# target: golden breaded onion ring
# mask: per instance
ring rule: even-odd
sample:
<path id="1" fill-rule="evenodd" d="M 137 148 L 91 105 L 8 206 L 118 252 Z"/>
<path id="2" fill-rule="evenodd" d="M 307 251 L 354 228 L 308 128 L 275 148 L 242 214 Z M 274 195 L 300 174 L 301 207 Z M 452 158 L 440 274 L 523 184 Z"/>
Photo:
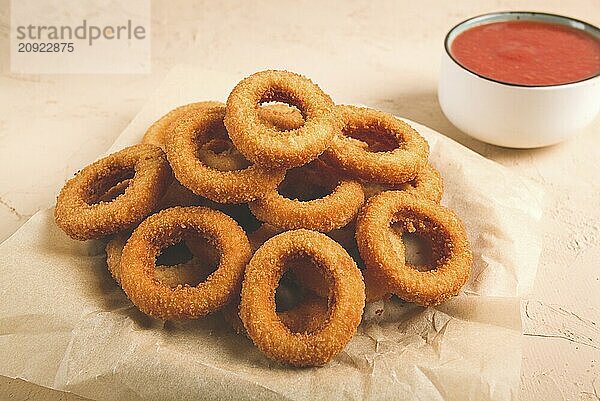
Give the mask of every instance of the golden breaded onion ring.
<path id="1" fill-rule="evenodd" d="M 228 171 L 221 171 L 205 165 L 197 156 L 197 141 L 213 129 L 222 129 L 222 124 L 225 113 L 225 107 L 212 108 L 210 113 L 200 112 L 189 114 L 181 118 L 172 126 L 173 130 L 167 138 L 166 149 L 168 159 L 179 182 L 198 195 L 203 196 L 219 203 L 243 203 L 257 199 L 278 185 L 284 178 L 284 170 L 267 169 L 253 164 L 242 170 Z"/>
<path id="2" fill-rule="evenodd" d="M 357 178 L 368 181 L 383 183 L 398 184 L 413 180 L 426 165 L 429 152 L 427 141 L 416 131 L 406 123 L 389 114 L 372 109 L 344 105 L 335 107 L 341 121 L 340 129 L 334 137 L 330 146 L 323 154 L 323 158 L 326 162 L 342 169 Z M 368 149 L 368 141 L 388 142 L 385 147 L 386 151 L 372 151 Z"/>
<path id="3" fill-rule="evenodd" d="M 360 183 L 351 179 L 341 178 L 323 163 L 313 162 L 307 165 L 287 172 L 283 184 L 291 180 L 295 185 L 318 183 L 333 189 L 326 196 L 304 201 L 297 199 L 291 199 L 282 195 L 277 188 L 269 190 L 259 199 L 249 203 L 250 210 L 260 220 L 281 229 L 288 230 L 303 228 L 323 232 L 328 232 L 346 226 L 356 216 L 364 201 L 364 192 Z"/>
<path id="4" fill-rule="evenodd" d="M 234 299 L 239 291 L 245 267 L 251 255 L 250 245 L 246 235 L 236 222 L 224 213 L 203 207 L 176 207 L 166 209 L 147 218 L 134 231 L 123 250 L 121 261 L 121 285 L 128 297 L 143 313 L 166 320 L 197 318 L 219 309 Z M 162 249 L 186 239 L 186 238 L 203 237 L 217 249 L 221 255 L 217 269 L 203 282 L 194 287 L 186 286 L 172 288 L 159 282 L 154 276 L 155 260 Z"/>
<path id="5" fill-rule="evenodd" d="M 71 237 L 78 240 L 97 239 L 132 228 L 154 211 L 172 181 L 172 171 L 162 150 L 154 145 L 141 144 L 129 147 L 101 159 L 85 167 L 66 183 L 59 193 L 54 213 L 56 224 Z M 112 192 L 111 196 L 118 195 L 107 202 L 102 200 L 108 192 Z M 126 180 L 128 184 L 118 184 Z"/>
<path id="6" fill-rule="evenodd" d="M 249 160 L 257 164 L 273 168 L 289 168 L 301 166 L 318 157 L 330 144 L 333 136 L 336 122 L 333 102 L 320 88 L 306 77 L 286 71 L 269 70 L 256 73 L 239 82 L 227 98 L 227 111 L 224 122 L 231 139 L 239 151 Z M 282 102 L 293 105 L 300 110 L 305 121 L 299 128 L 282 131 L 264 120 L 260 113 L 260 104 L 273 101 Z"/>
<path id="7" fill-rule="evenodd" d="M 467 281 L 471 272 L 472 256 L 464 226 L 456 215 L 450 210 L 444 207 L 398 191 L 388 191 L 370 198 L 361 212 L 357 225 L 356 238 L 360 254 L 368 269 L 372 269 L 377 276 L 385 280 L 390 291 L 404 300 L 426 306 L 439 304 L 454 296 Z M 435 260 L 432 266 L 433 270 L 421 271 L 406 262 L 404 255 L 397 251 L 397 247 L 391 240 L 390 225 L 395 223 L 405 231 L 421 236 L 432 244 L 432 250 Z"/>
<path id="8" fill-rule="evenodd" d="M 360 322 L 364 305 L 364 285 L 361 274 L 353 260 L 340 245 L 325 235 L 317 232 L 306 230 L 296 230 L 280 234 L 266 241 L 256 252 L 247 266 L 241 292 L 240 317 L 248 335 L 257 347 L 271 359 L 296 366 L 312 366 L 323 365 L 340 352 L 351 339 Z M 327 272 L 327 276 L 330 281 L 329 315 L 324 324 L 311 333 L 293 333 L 282 321 L 276 312 L 275 291 L 282 276 L 287 267 L 285 263 L 292 255 L 304 254 L 310 257 Z"/>

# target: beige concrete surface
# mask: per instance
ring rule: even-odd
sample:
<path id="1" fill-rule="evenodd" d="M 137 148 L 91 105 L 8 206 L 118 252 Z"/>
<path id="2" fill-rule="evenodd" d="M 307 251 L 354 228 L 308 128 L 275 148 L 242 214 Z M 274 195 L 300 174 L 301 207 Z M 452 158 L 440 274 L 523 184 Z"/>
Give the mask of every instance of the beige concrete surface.
<path id="1" fill-rule="evenodd" d="M 569 15 L 600 25 L 600 0 L 560 0 L 375 1 L 156 1 L 152 3 L 152 73 L 147 75 L 67 75 L 23 76 L 10 74 L 8 49 L 9 1 L 0 0 L 0 240 L 6 238 L 37 210 L 49 206 L 65 180 L 107 148 L 136 113 L 173 64 L 189 63 L 211 69 L 247 73 L 266 68 L 287 68 L 310 76 L 338 101 L 367 104 L 428 125 L 481 154 L 541 183 L 547 192 L 544 220 L 544 247 L 534 290 L 523 302 L 524 350 L 520 398 L 524 400 L 600 400 L 600 327 L 600 162 L 600 120 L 580 135 L 560 145 L 538 150 L 509 150 L 477 142 L 454 128 L 442 114 L 435 95 L 443 40 L 448 29 L 465 18 L 490 11 L 509 10 L 539 10 Z M 0 400 L 74 400 L 78 398 L 5 378 L 0 380 Z"/>

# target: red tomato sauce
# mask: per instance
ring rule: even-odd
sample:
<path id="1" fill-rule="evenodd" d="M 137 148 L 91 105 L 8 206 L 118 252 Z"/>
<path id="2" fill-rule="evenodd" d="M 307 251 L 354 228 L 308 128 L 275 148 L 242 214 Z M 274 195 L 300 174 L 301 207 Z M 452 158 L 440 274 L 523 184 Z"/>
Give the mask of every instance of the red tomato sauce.
<path id="1" fill-rule="evenodd" d="M 473 27 L 459 34 L 451 44 L 451 55 L 464 67 L 478 74 L 501 82 L 532 86 L 555 85 L 579 81 L 600 74 L 600 41 L 589 33 L 564 25 L 535 21 L 516 20 L 516 21 L 495 22 Z"/>

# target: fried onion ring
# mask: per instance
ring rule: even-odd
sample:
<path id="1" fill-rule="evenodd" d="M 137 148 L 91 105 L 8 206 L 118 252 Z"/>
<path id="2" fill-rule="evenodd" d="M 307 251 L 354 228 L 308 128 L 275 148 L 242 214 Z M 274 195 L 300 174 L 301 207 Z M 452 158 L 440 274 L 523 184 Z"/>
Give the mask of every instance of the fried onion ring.
<path id="1" fill-rule="evenodd" d="M 254 200 L 277 186 L 283 179 L 285 172 L 281 170 L 266 169 L 255 164 L 249 166 L 243 170 L 229 171 L 222 171 L 211 168 L 198 159 L 196 152 L 197 147 L 196 142 L 212 130 L 222 128 L 222 122 L 225 115 L 225 106 L 212 109 L 211 113 L 202 113 L 198 112 L 179 119 L 167 139 L 166 148 L 167 156 L 177 178 L 183 185 L 199 195 L 220 203 L 242 203 Z"/>
<path id="2" fill-rule="evenodd" d="M 317 232 L 305 230 L 297 230 L 283 233 L 271 238 L 258 249 L 247 266 L 241 293 L 240 317 L 249 336 L 257 347 L 271 359 L 296 366 L 310 366 L 323 365 L 342 350 L 354 334 L 360 322 L 364 305 L 364 284 L 360 272 L 353 260 L 340 245 L 325 235 Z M 293 333 L 282 321 L 276 312 L 275 291 L 286 268 L 286 260 L 295 255 L 308 255 L 327 272 L 331 288 L 328 305 L 328 316 L 324 323 L 311 333 Z"/>
<path id="3" fill-rule="evenodd" d="M 439 204 L 443 195 L 443 180 L 440 174 L 429 162 L 418 174 L 416 178 L 408 182 L 392 185 L 379 184 L 368 182 L 362 182 L 363 188 L 367 199 L 380 193 L 385 191 L 392 190 L 402 191 L 413 195 L 423 199 L 427 199 Z"/>
<path id="4" fill-rule="evenodd" d="M 160 148 L 146 143 L 126 148 L 88 165 L 67 182 L 58 195 L 54 213 L 56 224 L 71 237 L 78 240 L 97 239 L 132 228 L 153 212 L 172 181 L 172 173 L 165 155 Z M 108 192 L 112 192 L 111 196 L 117 196 L 107 202 L 101 200 Z M 126 180 L 128 184 L 118 184 Z"/>
<path id="5" fill-rule="evenodd" d="M 315 84 L 306 77 L 286 71 L 269 70 L 256 73 L 239 82 L 227 98 L 227 112 L 225 118 L 225 125 L 234 144 L 247 159 L 257 164 L 273 168 L 288 168 L 301 166 L 318 157 L 330 145 L 335 129 L 336 117 L 332 100 Z M 301 127 L 282 131 L 272 124 L 265 122 L 260 113 L 260 104 L 274 101 L 283 102 L 295 106 L 302 114 L 305 120 Z"/>
<path id="6" fill-rule="evenodd" d="M 289 230 L 301 228 L 324 232 L 328 232 L 345 226 L 356 216 L 364 201 L 364 193 L 361 185 L 356 181 L 343 178 L 339 179 L 324 163 L 307 165 L 287 172 L 281 187 L 288 183 L 301 184 L 320 184 L 323 188 L 331 190 L 327 195 L 311 200 L 292 199 L 281 194 L 278 189 L 273 189 L 266 192 L 263 197 L 249 204 L 250 210 L 260 220 L 282 229 Z"/>
<path id="7" fill-rule="evenodd" d="M 245 267 L 251 255 L 250 245 L 246 235 L 236 222 L 222 212 L 203 207 L 174 207 L 160 212 L 149 217 L 136 228 L 124 248 L 121 261 L 121 286 L 132 302 L 144 313 L 163 319 L 188 319 L 197 318 L 219 309 L 231 301 L 239 291 Z M 154 276 L 155 260 L 161 250 L 182 240 L 196 237 L 203 237 L 222 253 L 217 268 L 204 282 L 194 287 L 186 286 L 172 288 L 157 281 Z"/>
<path id="8" fill-rule="evenodd" d="M 383 278 L 392 292 L 404 300 L 426 306 L 439 304 L 456 295 L 469 278 L 472 262 L 472 255 L 463 224 L 452 211 L 444 207 L 398 191 L 388 191 L 372 197 L 361 211 L 357 226 L 356 237 L 359 250 L 368 270 L 372 269 L 376 276 Z M 432 266 L 432 270 L 422 271 L 406 262 L 403 252 L 399 252 L 397 245 L 393 243 L 390 237 L 390 224 L 398 224 L 404 231 L 414 233 L 432 243 L 432 253 L 436 259 Z"/>
<path id="9" fill-rule="evenodd" d="M 328 163 L 338 167 L 358 178 L 368 181 L 396 184 L 403 183 L 414 179 L 427 163 L 429 149 L 427 141 L 406 123 L 389 114 L 376 110 L 351 106 L 336 106 L 336 110 L 341 120 L 341 129 L 334 137 L 330 146 L 323 154 L 323 159 Z M 369 142 L 378 141 L 370 150 Z"/>

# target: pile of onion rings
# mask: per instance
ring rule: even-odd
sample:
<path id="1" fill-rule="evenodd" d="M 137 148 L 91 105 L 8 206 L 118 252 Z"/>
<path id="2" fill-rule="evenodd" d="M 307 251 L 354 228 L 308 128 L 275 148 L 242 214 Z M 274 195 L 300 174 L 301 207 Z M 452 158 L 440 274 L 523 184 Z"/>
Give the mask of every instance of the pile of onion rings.
<path id="1" fill-rule="evenodd" d="M 472 256 L 465 229 L 459 218 L 449 209 L 398 191 L 387 191 L 371 198 L 363 209 L 357 226 L 356 237 L 360 253 L 364 261 L 380 280 L 384 280 L 386 287 L 402 299 L 425 306 L 438 304 L 457 294 L 469 278 L 472 261 Z M 432 269 L 424 271 L 411 265 L 392 243 L 390 229 L 391 223 L 399 223 L 402 231 L 414 233 L 430 243 L 433 257 Z"/>
<path id="2" fill-rule="evenodd" d="M 273 168 L 288 168 L 301 166 L 318 157 L 331 143 L 336 127 L 336 115 L 331 98 L 307 78 L 287 71 L 271 71 L 257 72 L 238 83 L 227 99 L 227 113 L 225 117 L 225 125 L 233 143 L 252 162 Z M 282 130 L 265 121 L 258 111 L 260 103 L 281 102 L 290 104 L 299 110 L 305 121 L 299 128 Z"/>
<path id="3" fill-rule="evenodd" d="M 261 71 L 242 80 L 229 95 L 226 104 L 215 101 L 197 102 L 174 108 L 149 127 L 141 142 L 88 165 L 67 182 L 57 197 L 55 223 L 73 239 L 105 239 L 108 270 L 135 306 L 148 315 L 165 320 L 196 319 L 211 313 L 220 313 L 236 332 L 247 336 L 269 359 L 295 366 L 319 366 L 327 363 L 345 347 L 359 327 L 365 303 L 382 302 L 394 297 L 425 306 L 438 304 L 457 294 L 469 278 L 472 260 L 467 234 L 457 215 L 440 204 L 444 190 L 441 174 L 428 162 L 429 145 L 410 125 L 382 111 L 334 104 L 330 97 L 306 77 L 285 71 Z M 426 262 L 411 260 L 409 235 L 413 234 L 431 248 Z"/>

